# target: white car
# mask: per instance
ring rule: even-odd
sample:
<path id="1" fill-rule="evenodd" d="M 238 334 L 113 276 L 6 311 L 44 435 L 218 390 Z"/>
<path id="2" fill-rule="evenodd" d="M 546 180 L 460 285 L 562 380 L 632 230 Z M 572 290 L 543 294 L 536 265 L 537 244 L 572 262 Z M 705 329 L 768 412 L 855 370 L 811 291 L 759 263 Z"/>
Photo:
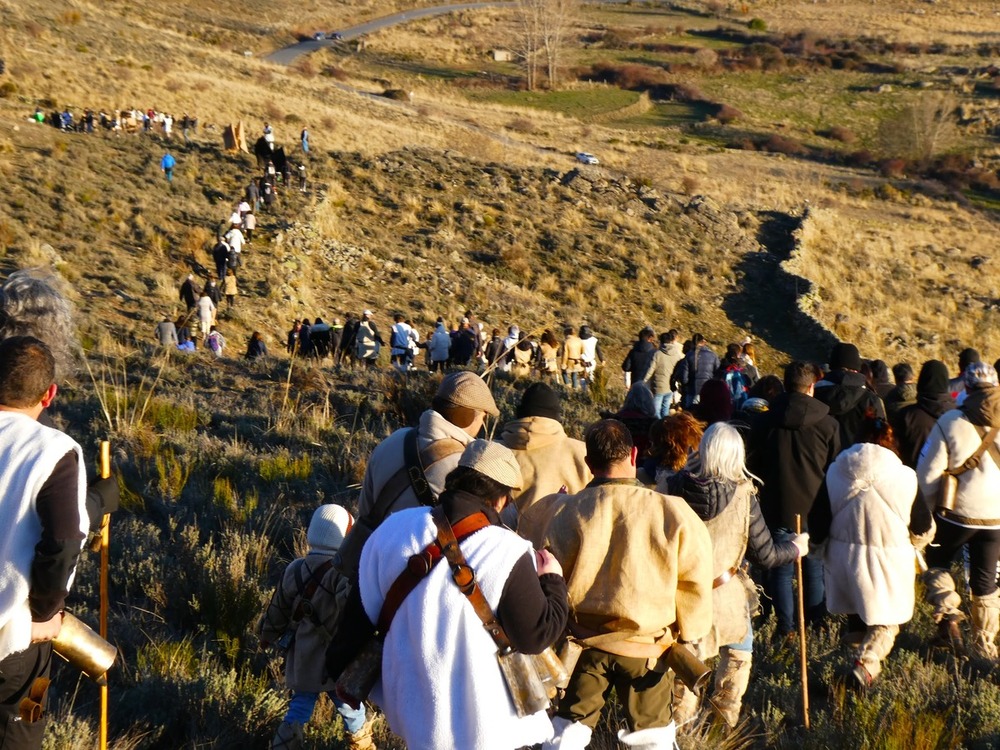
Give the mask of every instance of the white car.
<path id="1" fill-rule="evenodd" d="M 584 152 L 579 152 L 574 156 L 578 161 L 584 164 L 593 165 L 599 165 L 599 160 L 592 154 Z"/>

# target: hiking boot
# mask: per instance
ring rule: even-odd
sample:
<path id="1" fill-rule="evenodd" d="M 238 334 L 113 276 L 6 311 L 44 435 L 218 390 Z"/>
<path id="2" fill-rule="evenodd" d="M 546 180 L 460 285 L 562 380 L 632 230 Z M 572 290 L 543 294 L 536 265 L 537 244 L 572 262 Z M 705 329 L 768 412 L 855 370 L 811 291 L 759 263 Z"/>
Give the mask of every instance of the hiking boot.
<path id="1" fill-rule="evenodd" d="M 938 648 L 951 649 L 957 653 L 964 652 L 964 643 L 959 623 L 960 621 L 957 617 L 951 616 L 947 616 L 937 623 L 937 632 L 931 643 L 931 647 Z"/>

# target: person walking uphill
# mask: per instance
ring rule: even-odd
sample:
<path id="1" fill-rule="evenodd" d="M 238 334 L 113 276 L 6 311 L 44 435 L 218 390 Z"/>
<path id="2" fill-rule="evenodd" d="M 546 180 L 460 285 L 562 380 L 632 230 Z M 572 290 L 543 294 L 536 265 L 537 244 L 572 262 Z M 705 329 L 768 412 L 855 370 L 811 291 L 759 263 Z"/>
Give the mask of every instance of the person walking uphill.
<path id="1" fill-rule="evenodd" d="M 704 524 L 680 498 L 665 496 L 641 486 L 636 479 L 636 453 L 627 427 L 615 420 L 603 420 L 591 426 L 586 435 L 587 463 L 596 478 L 580 493 L 552 495 L 535 503 L 521 519 L 519 531 L 538 548 L 548 548 L 563 565 L 571 608 L 569 631 L 587 646 L 580 656 L 553 723 L 556 735 L 542 746 L 549 750 L 583 750 L 588 744 L 612 686 L 623 708 L 628 729 L 619 731 L 619 738 L 627 745 L 656 750 L 674 748 L 675 728 L 671 720 L 672 682 L 661 659 L 676 639 L 695 642 L 708 634 L 712 624 L 712 579 L 711 540 Z"/>
<path id="2" fill-rule="evenodd" d="M 637 339 L 623 361 L 622 366 L 626 391 L 630 388 L 632 384 L 643 379 L 647 372 L 651 361 L 656 351 L 655 341 L 655 333 L 652 328 L 646 326 L 639 333 Z"/>
<path id="3" fill-rule="evenodd" d="M 375 750 L 364 706 L 353 709 L 334 695 L 334 683 L 325 673 L 322 660 L 348 594 L 349 580 L 333 566 L 333 558 L 354 520 L 342 506 L 326 503 L 315 510 L 307 531 L 308 553 L 287 566 L 259 625 L 259 633 L 264 646 L 290 639 L 285 662 L 285 685 L 293 694 L 288 710 L 272 741 L 271 750 L 297 750 L 303 745 L 303 727 L 311 718 L 320 693 L 326 692 L 342 717 L 351 750 Z"/>
<path id="4" fill-rule="evenodd" d="M 681 345 L 676 342 L 677 330 L 672 329 L 659 337 L 660 347 L 654 354 L 650 363 L 641 380 L 649 384 L 654 395 L 654 407 L 658 418 L 666 417 L 669 413 L 673 400 L 671 379 L 677 365 L 684 357 Z"/>
<path id="5" fill-rule="evenodd" d="M 546 383 L 534 383 L 526 389 L 516 410 L 516 419 L 504 425 L 499 440 L 513 451 L 524 478 L 524 489 L 515 494 L 513 499 L 516 506 L 509 508 L 515 522 L 511 527 L 516 528 L 516 514 L 522 513 L 538 499 L 560 491 L 575 493 L 580 491 L 593 479 L 586 462 L 586 447 L 582 441 L 568 437 L 561 423 L 562 411 L 560 394 Z"/>
<path id="6" fill-rule="evenodd" d="M 85 466 L 81 447 L 67 435 L 38 423 L 40 416 L 56 397 L 55 359 L 42 341 L 28 336 L 15 336 L 0 342 L 0 517 L 0 555 L 4 561 L 4 573 L 0 582 L 0 747 L 39 750 L 45 733 L 48 677 L 52 658 L 51 642 L 60 632 L 65 598 L 74 580 L 76 563 L 88 530 Z M 41 709 L 41 718 L 34 721 L 22 719 L 23 700 Z"/>
<path id="7" fill-rule="evenodd" d="M 706 340 L 702 334 L 696 333 L 692 339 L 692 346 L 681 362 L 677 365 L 677 378 L 681 386 L 683 407 L 689 409 L 699 403 L 701 391 L 705 383 L 713 378 L 721 363 L 718 356 L 708 348 Z"/>
<path id="8" fill-rule="evenodd" d="M 829 414 L 829 408 L 812 396 L 817 371 L 813 365 L 794 361 L 785 368 L 784 381 L 786 392 L 775 399 L 749 443 L 759 447 L 751 455 L 750 470 L 763 480 L 760 503 L 768 528 L 780 539 L 789 539 L 795 528 L 795 515 L 801 516 L 803 531 L 809 531 L 808 516 L 814 504 L 825 498 L 827 469 L 840 451 L 839 425 Z M 794 566 L 790 564 L 771 569 L 766 575 L 766 590 L 773 601 L 779 635 L 791 634 L 796 627 L 793 585 Z M 815 622 L 825 614 L 822 562 L 810 556 L 803 560 L 804 592 L 807 619 Z"/>
<path id="9" fill-rule="evenodd" d="M 173 171 L 176 164 L 176 158 L 168 151 L 163 156 L 160 163 L 160 167 L 168 182 L 172 182 Z"/>
<path id="10" fill-rule="evenodd" d="M 827 473 L 829 505 L 817 504 L 810 521 L 813 542 L 823 548 L 826 599 L 829 612 L 848 615 L 848 640 L 857 646 L 853 658 L 853 674 L 862 686 L 869 687 L 881 672 L 882 662 L 891 650 L 900 626 L 913 618 L 915 596 L 913 548 L 923 549 L 934 535 L 933 522 L 929 508 L 917 494 L 917 479 L 913 470 L 902 463 L 897 455 L 891 427 L 884 420 L 868 415 L 859 434 L 860 442 L 839 454 Z"/>
<path id="11" fill-rule="evenodd" d="M 558 560 L 548 551 L 539 551 L 500 524 L 499 512 L 523 483 L 518 464 L 507 447 L 480 439 L 465 447 L 456 467 L 447 477 L 439 508 L 420 507 L 394 513 L 372 535 L 363 549 L 359 574 L 361 598 L 369 621 L 379 623 L 403 573 L 412 569 L 412 557 L 442 550 L 444 529 L 453 534 L 478 591 L 514 649 L 522 654 L 540 654 L 565 630 L 568 607 L 566 586 Z M 451 564 L 431 565 L 421 581 L 407 594 L 386 627 L 381 678 L 372 691 L 372 700 L 383 709 L 391 729 L 415 750 L 509 750 L 539 743 L 552 736 L 552 723 L 544 709 L 519 718 L 498 661 L 498 647 L 466 594 L 458 587 Z"/>
<path id="12" fill-rule="evenodd" d="M 1000 405 L 1000 389 L 995 369 L 989 364 L 979 362 L 970 364 L 965 374 L 965 399 L 961 407 L 947 412 L 940 418 L 924 444 L 917 466 L 917 476 L 922 497 L 936 503 L 937 533 L 926 554 L 928 569 L 924 576 L 927 601 L 933 605 L 940 643 L 959 646 L 962 642 L 959 624 L 964 618 L 950 567 L 955 556 L 967 544 L 969 553 L 973 648 L 980 655 L 995 662 L 998 655 L 995 639 L 1000 629 L 1000 594 L 997 587 L 997 564 L 1000 559 Z M 953 498 L 942 495 L 942 482 L 958 481 Z M 955 473 L 953 480 L 945 472 Z M 975 468 L 962 469 L 971 463 Z"/>
<path id="13" fill-rule="evenodd" d="M 743 698 L 749 684 L 753 646 L 752 614 L 757 610 L 757 596 L 747 593 L 756 589 L 742 567 L 744 556 L 764 569 L 792 563 L 799 557 L 808 554 L 809 534 L 799 534 L 786 541 L 775 542 L 763 519 L 751 475 L 746 470 L 743 438 L 733 425 L 721 422 L 711 425 L 705 432 L 699 444 L 700 468 L 696 471 L 684 470 L 667 480 L 667 494 L 683 498 L 708 527 L 712 542 L 713 572 L 713 626 L 709 635 L 697 644 L 697 656 L 703 660 L 719 655 L 720 661 L 716 671 L 712 705 L 731 728 L 738 724 Z M 680 680 L 675 678 L 674 719 L 680 726 L 696 718 L 698 699 Z"/>
<path id="14" fill-rule="evenodd" d="M 830 370 L 823 379 L 815 384 L 814 391 L 815 398 L 829 406 L 830 414 L 839 422 L 841 446 L 846 448 L 853 444 L 865 417 L 869 410 L 878 418 L 885 419 L 886 415 L 881 398 L 866 387 L 865 376 L 861 373 L 862 361 L 857 347 L 848 343 L 838 343 L 832 348 L 830 356 Z"/>

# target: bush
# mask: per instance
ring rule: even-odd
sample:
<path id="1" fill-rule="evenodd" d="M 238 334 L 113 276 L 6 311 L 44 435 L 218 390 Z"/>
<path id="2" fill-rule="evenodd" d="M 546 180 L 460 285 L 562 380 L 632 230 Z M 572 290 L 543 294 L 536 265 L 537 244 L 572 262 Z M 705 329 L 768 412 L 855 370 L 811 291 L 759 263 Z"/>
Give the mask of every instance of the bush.
<path id="1" fill-rule="evenodd" d="M 12 81 L 5 81 L 0 87 L 0 98 L 8 98 L 14 95 L 18 92 L 18 86 Z"/>
<path id="2" fill-rule="evenodd" d="M 744 114 L 739 110 L 727 104 L 719 104 L 717 110 L 714 116 L 720 123 L 727 124 L 736 120 L 744 117 Z"/>
<path id="3" fill-rule="evenodd" d="M 827 131 L 826 136 L 827 138 L 847 144 L 851 144 L 857 141 L 857 136 L 849 129 L 843 126 L 833 126 Z"/>
<path id="4" fill-rule="evenodd" d="M 750 30 L 763 32 L 767 30 L 768 27 L 766 21 L 758 17 L 756 17 L 751 19 L 748 23 L 748 27 Z"/>
<path id="5" fill-rule="evenodd" d="M 801 156 L 808 154 L 810 150 L 797 140 L 782 135 L 774 134 L 767 139 L 762 145 L 763 150 L 775 153 L 780 153 L 788 155 Z"/>

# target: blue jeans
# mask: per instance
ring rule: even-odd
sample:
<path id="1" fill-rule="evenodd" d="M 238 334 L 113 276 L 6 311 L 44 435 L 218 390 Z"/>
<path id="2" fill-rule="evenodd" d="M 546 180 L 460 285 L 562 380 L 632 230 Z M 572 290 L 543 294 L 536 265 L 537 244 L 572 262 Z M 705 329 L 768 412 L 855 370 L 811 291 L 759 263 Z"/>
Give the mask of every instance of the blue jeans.
<path id="1" fill-rule="evenodd" d="M 659 418 L 668 417 L 673 398 L 673 393 L 669 391 L 664 393 L 659 393 L 654 395 L 654 413 Z"/>
<path id="2" fill-rule="evenodd" d="M 777 622 L 777 631 L 781 636 L 797 630 L 796 608 L 797 598 L 794 590 L 795 562 L 766 571 L 766 592 L 772 600 Z M 812 623 L 821 620 L 826 613 L 823 565 L 820 558 L 811 556 L 802 558 L 804 585 L 803 589 L 806 623 Z M 774 532 L 775 541 L 784 541 L 790 539 L 792 534 L 786 530 L 780 529 Z"/>
<path id="3" fill-rule="evenodd" d="M 293 695 L 285 718 L 286 722 L 305 725 L 311 719 L 319 694 L 315 693 L 295 691 Z M 346 732 L 353 734 L 362 729 L 365 723 L 366 717 L 365 707 L 363 703 L 356 710 L 338 699 L 333 693 L 328 693 L 343 720 Z"/>
<path id="4" fill-rule="evenodd" d="M 748 612 L 747 619 L 747 632 L 743 640 L 737 643 L 727 644 L 727 647 L 731 649 L 748 653 L 751 653 L 753 649 L 753 632 L 752 621 Z"/>

